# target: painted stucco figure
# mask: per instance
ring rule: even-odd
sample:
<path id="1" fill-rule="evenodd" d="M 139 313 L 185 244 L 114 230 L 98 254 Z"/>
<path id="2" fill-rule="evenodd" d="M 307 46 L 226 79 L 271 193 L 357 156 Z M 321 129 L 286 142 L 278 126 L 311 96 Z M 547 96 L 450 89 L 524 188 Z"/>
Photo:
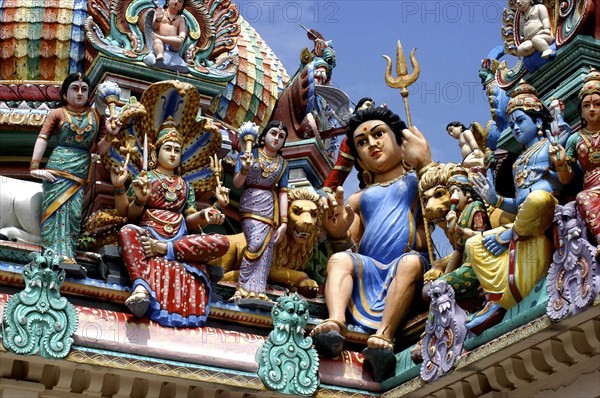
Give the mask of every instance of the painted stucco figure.
<path id="1" fill-rule="evenodd" d="M 43 180 L 43 196 L 41 225 L 42 245 L 45 249 L 52 249 L 55 255 L 59 256 L 63 263 L 75 265 L 77 241 L 81 228 L 85 186 L 90 182 L 92 167 L 92 153 L 105 154 L 110 147 L 112 138 L 117 135 L 121 126 L 118 122 L 111 127 L 111 119 L 106 119 L 98 114 L 89 104 L 90 83 L 88 78 L 78 72 L 68 76 L 64 81 L 60 92 L 62 103 L 61 107 L 50 112 L 39 134 L 34 147 L 30 170 L 31 176 Z M 58 144 L 52 152 L 45 168 L 40 168 L 41 160 L 52 136 L 56 136 Z"/>
<path id="2" fill-rule="evenodd" d="M 328 258 L 317 249 L 321 230 L 322 216 L 321 196 L 308 188 L 293 188 L 288 191 L 288 221 L 286 233 L 280 243 L 275 245 L 273 255 L 271 268 L 268 276 L 268 283 L 295 290 L 306 297 L 314 297 L 318 289 L 318 282 L 324 283 L 322 277 L 318 272 L 322 269 L 314 265 L 324 265 Z M 243 232 L 238 234 L 226 236 L 230 243 L 229 249 L 225 255 L 209 263 L 223 267 L 224 275 L 221 281 L 227 281 L 236 282 L 239 277 L 239 268 L 242 263 L 247 246 L 246 239 Z"/>
<path id="3" fill-rule="evenodd" d="M 236 188 L 242 188 L 239 211 L 242 219 L 242 227 L 247 244 L 240 270 L 237 289 L 231 300 L 235 301 L 244 298 L 254 298 L 264 300 L 269 300 L 266 294 L 266 285 L 272 261 L 274 246 L 282 240 L 287 229 L 288 200 L 287 196 L 288 176 L 288 163 L 280 153 L 288 137 L 287 127 L 279 121 L 270 121 L 259 136 L 256 147 L 249 152 L 241 152 L 237 160 L 233 183 Z"/>
<path id="4" fill-rule="evenodd" d="M 505 198 L 496 194 L 493 183 L 492 175 L 489 171 L 487 180 L 478 174 L 472 178 L 476 192 L 488 203 L 497 208 L 516 214 L 515 224 L 500 227 L 470 238 L 466 243 L 466 263 L 472 267 L 486 295 L 487 302 L 485 307 L 471 317 L 468 328 L 478 333 L 501 321 L 505 311 L 515 305 L 532 290 L 537 281 L 546 274 L 553 251 L 553 244 L 544 233 L 552 224 L 556 201 L 555 197 L 562 189 L 557 173 L 551 166 L 549 154 L 549 141 L 545 133 L 552 118 L 532 86 L 522 82 L 513 92 L 507 110 L 509 123 L 514 137 L 525 148 L 513 165 L 513 174 L 516 193 L 516 198 Z M 565 139 L 565 133 L 560 138 Z"/>
<path id="5" fill-rule="evenodd" d="M 413 169 L 421 171 L 431 164 L 431 154 L 428 142 L 416 128 L 407 129 L 405 123 L 392 111 L 382 108 L 371 108 L 355 114 L 350 120 L 347 130 L 347 141 L 355 158 L 366 174 L 370 176 L 370 185 L 350 197 L 345 205 L 343 189 L 338 187 L 335 195 L 329 195 L 323 226 L 333 247 L 339 251 L 330 258 L 327 267 L 328 276 L 325 288 L 326 302 L 330 318 L 315 327 L 312 332 L 316 347 L 322 355 L 335 356 L 341 353 L 347 329 L 345 321 L 349 320 L 375 332 L 367 341 L 368 348 L 364 351 L 366 362 L 382 380 L 394 369 L 393 342 L 395 332 L 409 309 L 428 261 L 418 252 L 425 250 L 426 244 L 417 191 L 417 176 Z M 358 252 L 341 251 L 355 246 Z"/>
<path id="6" fill-rule="evenodd" d="M 178 53 L 186 39 L 187 35 L 187 29 L 183 11 L 185 6 L 186 0 L 168 0 L 164 7 L 164 9 L 160 7 L 156 8 L 152 22 L 152 52 L 144 58 L 144 62 L 150 66 L 169 69 L 184 73 L 187 73 L 188 67 L 184 61 Z"/>
<path id="7" fill-rule="evenodd" d="M 517 49 L 518 55 L 522 57 L 528 56 L 536 52 L 541 53 L 541 58 L 547 58 L 551 56 L 553 52 L 549 45 L 553 43 L 555 39 L 552 33 L 549 14 L 545 5 L 535 0 L 516 0 L 517 6 L 521 12 L 520 19 L 519 34 L 521 38 L 521 42 Z"/>
<path id="8" fill-rule="evenodd" d="M 443 230 L 454 250 L 448 257 L 434 262 L 430 270 L 425 273 L 424 278 L 425 282 L 432 281 L 443 275 L 453 272 L 462 264 L 466 240 L 475 235 L 491 228 L 487 211 L 483 202 L 473 190 L 472 185 L 469 180 L 467 170 L 459 165 L 450 164 L 441 164 L 430 168 L 424 173 L 419 182 L 419 189 L 425 208 L 425 216 L 428 221 L 437 225 Z M 465 282 L 469 285 L 478 283 L 472 271 L 466 270 L 460 270 L 460 279 L 466 271 L 470 277 Z M 448 281 L 458 292 L 462 289 Z M 455 280 L 458 276 L 455 272 L 451 278 Z"/>
<path id="9" fill-rule="evenodd" d="M 179 173 L 182 155 L 182 138 L 175 126 L 174 121 L 168 118 L 162 125 L 154 143 L 148 173 L 142 171 L 131 184 L 127 193 L 124 186 L 127 175 L 122 169 L 114 170 L 111 177 L 115 191 L 115 205 L 120 214 L 126 214 L 129 220 L 137 223 L 124 226 L 118 235 L 123 258 L 133 284 L 133 294 L 125 301 L 128 308 L 138 317 L 146 316 L 162 325 L 195 327 L 203 325 L 209 313 L 211 289 L 204 262 L 222 255 L 227 251 L 229 244 L 226 238 L 218 234 L 188 234 L 188 230 L 198 230 L 210 224 L 223 224 L 225 217 L 215 206 L 197 211 L 194 189 Z M 214 189 L 218 205 L 225 208 L 229 200 L 229 188 L 218 186 Z"/>
<path id="10" fill-rule="evenodd" d="M 597 218 L 600 212 L 600 73 L 593 68 L 585 78 L 583 87 L 580 91 L 578 108 L 581 115 L 581 121 L 582 129 L 568 138 L 566 145 L 566 149 L 559 145 L 552 145 L 551 150 L 551 159 L 557 171 L 561 182 L 566 183 L 570 182 L 574 175 L 574 171 L 576 162 L 585 173 L 583 191 L 577 194 L 577 205 L 585 220 L 587 226 L 596 240 L 597 244 L 596 255 L 600 254 L 600 222 Z"/>

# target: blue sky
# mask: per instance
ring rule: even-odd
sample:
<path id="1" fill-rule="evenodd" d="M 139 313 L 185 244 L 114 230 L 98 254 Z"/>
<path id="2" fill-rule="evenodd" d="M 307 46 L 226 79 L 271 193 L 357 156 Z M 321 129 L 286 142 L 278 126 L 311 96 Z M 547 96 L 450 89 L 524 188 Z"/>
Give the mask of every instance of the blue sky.
<path id="1" fill-rule="evenodd" d="M 458 120 L 467 125 L 476 120 L 484 125 L 490 117 L 489 108 L 480 83 L 478 72 L 481 62 L 492 48 L 501 44 L 502 11 L 507 6 L 508 0 L 462 1 L 445 0 L 409 1 L 359 1 L 355 0 L 321 1 L 236 1 L 242 16 L 247 19 L 278 56 L 291 76 L 297 68 L 300 50 L 307 45 L 312 50 L 312 44 L 299 24 L 315 29 L 333 43 L 338 61 L 333 76 L 334 85 L 345 91 L 354 102 L 365 96 L 371 96 L 378 104 L 385 103 L 405 120 L 405 111 L 399 91 L 388 87 L 384 81 L 385 65 L 383 54 L 395 57 L 397 39 L 401 39 L 406 55 L 413 48 L 417 48 L 416 55 L 421 67 L 421 76 L 412 88 L 409 100 L 413 122 L 427 137 L 431 143 L 434 160 L 444 162 L 461 160 L 457 142 L 447 135 L 445 127 L 448 122 Z M 343 186 L 351 193 L 355 190 L 354 177 Z M 517 60 L 509 58 L 508 62 L 511 67 Z"/>

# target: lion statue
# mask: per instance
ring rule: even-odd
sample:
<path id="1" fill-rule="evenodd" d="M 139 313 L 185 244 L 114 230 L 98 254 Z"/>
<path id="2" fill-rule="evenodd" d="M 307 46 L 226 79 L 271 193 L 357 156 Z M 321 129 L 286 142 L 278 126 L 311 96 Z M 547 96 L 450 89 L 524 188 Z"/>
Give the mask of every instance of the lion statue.
<path id="1" fill-rule="evenodd" d="M 318 287 L 318 283 L 304 272 L 312 257 L 318 243 L 321 225 L 321 211 L 320 196 L 306 188 L 291 189 L 288 193 L 288 227 L 287 232 L 283 239 L 275 248 L 272 265 L 268 279 L 269 283 L 286 287 L 292 290 L 296 289 L 306 297 L 315 297 Z M 225 255 L 208 263 L 212 265 L 221 266 L 225 273 L 222 280 L 236 282 L 239 275 L 239 269 L 246 247 L 246 243 L 243 233 L 228 236 L 230 243 L 229 249 Z"/>

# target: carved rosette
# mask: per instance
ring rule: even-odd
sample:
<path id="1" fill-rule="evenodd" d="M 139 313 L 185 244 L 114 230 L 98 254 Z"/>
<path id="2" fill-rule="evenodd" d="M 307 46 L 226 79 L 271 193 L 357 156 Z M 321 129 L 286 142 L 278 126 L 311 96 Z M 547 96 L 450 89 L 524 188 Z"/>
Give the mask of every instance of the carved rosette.
<path id="1" fill-rule="evenodd" d="M 312 337 L 304 337 L 304 329 L 309 317 L 308 305 L 305 300 L 300 299 L 297 293 L 292 294 L 294 295 L 281 297 L 271 311 L 274 328 L 268 336 L 267 340 L 258 350 L 256 354 L 256 360 L 259 365 L 258 375 L 268 389 L 283 393 L 304 396 L 312 396 L 319 386 L 319 380 L 318 371 L 319 361 L 316 349 L 312 347 Z"/>
<path id="2" fill-rule="evenodd" d="M 47 250 L 43 255 L 36 253 L 29 254 L 32 262 L 25 266 L 23 272 L 25 287 L 23 291 L 12 296 L 5 306 L 2 320 L 3 326 L 2 334 L 4 347 L 11 352 L 22 355 L 31 355 L 38 354 L 46 358 L 59 359 L 66 357 L 70 350 L 73 342 L 73 335 L 77 326 L 77 314 L 73 305 L 65 298 L 60 296 L 60 288 L 65 278 L 65 272 L 59 268 L 59 258 L 53 255 L 52 250 Z"/>
<path id="3" fill-rule="evenodd" d="M 432 382 L 453 370 L 462 354 L 463 346 L 467 333 L 466 324 L 467 313 L 457 305 L 452 287 L 446 281 L 438 280 L 431 283 L 429 294 L 431 299 L 430 310 L 421 344 L 421 352 L 423 360 L 420 372 L 421 378 L 426 382 Z"/>
<path id="4" fill-rule="evenodd" d="M 558 224 L 558 231 L 559 247 L 553 255 L 553 261 L 548 272 L 547 287 L 549 298 L 547 306 L 547 314 L 552 320 L 557 321 L 582 312 L 590 306 L 600 291 L 600 269 L 595 257 L 595 247 L 587 240 L 587 227 L 574 201 L 562 206 L 556 206 L 554 221 Z"/>

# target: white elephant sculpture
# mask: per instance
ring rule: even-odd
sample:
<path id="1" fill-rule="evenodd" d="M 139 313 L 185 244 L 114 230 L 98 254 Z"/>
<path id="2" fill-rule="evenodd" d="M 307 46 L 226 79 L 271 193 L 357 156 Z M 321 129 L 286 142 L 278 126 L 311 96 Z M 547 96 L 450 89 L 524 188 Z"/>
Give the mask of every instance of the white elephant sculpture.
<path id="1" fill-rule="evenodd" d="M 0 232 L 1 238 L 22 243 L 37 244 L 41 244 L 41 223 L 40 225 L 42 206 L 42 184 L 34 182 L 10 178 L 4 176 L 0 176 Z"/>

